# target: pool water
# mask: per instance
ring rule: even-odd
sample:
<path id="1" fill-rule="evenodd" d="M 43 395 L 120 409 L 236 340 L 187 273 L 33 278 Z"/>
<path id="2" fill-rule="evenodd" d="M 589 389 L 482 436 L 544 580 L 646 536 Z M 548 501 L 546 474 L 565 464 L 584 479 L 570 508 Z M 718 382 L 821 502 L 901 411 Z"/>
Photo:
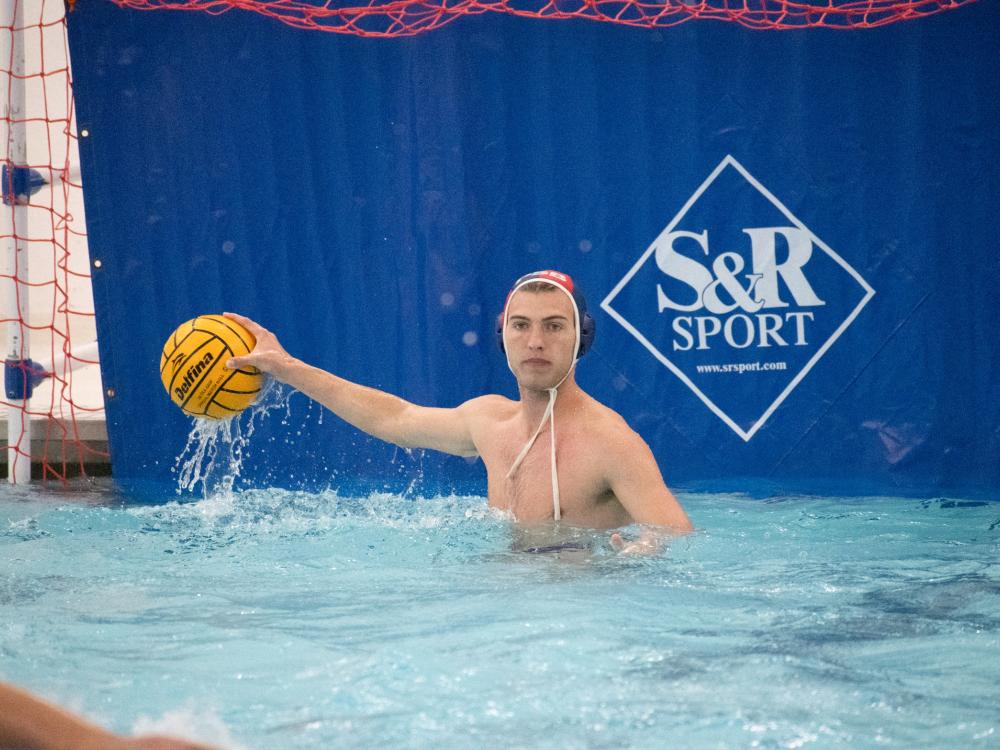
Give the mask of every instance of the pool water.
<path id="1" fill-rule="evenodd" d="M 604 534 L 582 534 L 591 550 L 535 555 L 520 550 L 512 522 L 486 509 L 484 498 L 250 491 L 158 505 L 127 504 L 109 488 L 78 492 L 0 489 L 0 678 L 32 689 L 117 731 L 170 731 L 236 748 L 599 748 L 1000 747 L 1000 503 L 874 498 L 857 499 L 786 497 L 765 501 L 720 494 L 679 495 L 698 529 L 650 558 L 615 555 Z"/>

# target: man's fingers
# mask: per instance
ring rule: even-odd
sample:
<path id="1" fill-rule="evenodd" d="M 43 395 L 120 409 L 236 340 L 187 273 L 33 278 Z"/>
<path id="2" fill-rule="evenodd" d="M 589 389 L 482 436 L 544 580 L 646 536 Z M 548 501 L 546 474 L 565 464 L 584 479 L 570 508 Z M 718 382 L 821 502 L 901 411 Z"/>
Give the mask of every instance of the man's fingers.
<path id="1" fill-rule="evenodd" d="M 233 320 L 246 328 L 258 339 L 261 333 L 266 333 L 266 330 L 256 322 L 246 317 L 236 313 L 228 312 L 224 312 L 223 317 Z"/>
<path id="2" fill-rule="evenodd" d="M 625 545 L 620 533 L 615 532 L 611 535 L 610 540 L 611 545 L 615 550 L 619 552 L 623 550 Z"/>
<path id="3" fill-rule="evenodd" d="M 242 315 L 236 313 L 230 312 L 223 312 L 222 316 L 231 319 L 237 322 L 242 324 L 253 323 L 253 321 L 246 317 Z"/>

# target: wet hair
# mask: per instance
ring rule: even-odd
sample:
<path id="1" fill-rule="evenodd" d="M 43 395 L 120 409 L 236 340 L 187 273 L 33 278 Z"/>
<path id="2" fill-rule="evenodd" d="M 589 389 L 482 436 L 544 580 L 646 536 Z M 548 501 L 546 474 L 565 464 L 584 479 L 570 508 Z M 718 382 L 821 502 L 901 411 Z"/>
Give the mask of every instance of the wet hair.
<path id="1" fill-rule="evenodd" d="M 534 281 L 523 285 L 517 291 L 526 292 L 538 293 L 545 292 L 553 292 L 558 291 L 557 287 L 550 283 L 541 281 Z"/>

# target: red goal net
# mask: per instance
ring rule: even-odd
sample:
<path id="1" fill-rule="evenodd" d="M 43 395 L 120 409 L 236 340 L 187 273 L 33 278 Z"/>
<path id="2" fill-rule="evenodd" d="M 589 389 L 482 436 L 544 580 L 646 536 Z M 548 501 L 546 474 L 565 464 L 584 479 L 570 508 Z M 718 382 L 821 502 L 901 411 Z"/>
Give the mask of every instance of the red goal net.
<path id="1" fill-rule="evenodd" d="M 586 19 L 641 27 L 660 28 L 700 19 L 733 22 L 752 29 L 781 30 L 817 27 L 844 29 L 871 28 L 922 17 L 971 3 L 976 0 L 820 0 L 806 1 L 778 0 L 707 0 L 684 2 L 677 0 L 480 0 L 379 0 L 357 5 L 347 2 L 309 2 L 305 0 L 113 0 L 118 6 L 139 10 L 171 9 L 200 11 L 217 14 L 236 9 L 253 11 L 295 27 L 362 36 L 385 37 L 408 36 L 438 28 L 465 15 L 490 12 L 545 19 Z"/>
<path id="2" fill-rule="evenodd" d="M 60 481 L 107 462 L 106 439 L 87 246 L 63 3 L 59 0 L 16 0 L 1 5 L 0 28 L 0 124 L 2 202 L 0 206 L 0 342 L 4 356 L 4 388 L 0 395 L 0 453 L 1 480 L 24 483 L 32 476 Z"/>

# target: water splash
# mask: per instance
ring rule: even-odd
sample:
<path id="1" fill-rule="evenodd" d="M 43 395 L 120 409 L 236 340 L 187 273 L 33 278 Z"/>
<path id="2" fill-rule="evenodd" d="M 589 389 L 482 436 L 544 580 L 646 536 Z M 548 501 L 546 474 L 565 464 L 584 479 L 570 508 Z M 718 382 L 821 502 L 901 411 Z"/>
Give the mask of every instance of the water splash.
<path id="1" fill-rule="evenodd" d="M 131 516 L 143 519 L 149 529 L 172 532 L 238 533 L 253 537 L 262 536 L 272 539 L 283 534 L 307 534 L 338 530 L 356 531 L 360 529 L 377 533 L 387 530 L 454 529 L 482 526 L 506 530 L 511 522 L 510 515 L 487 506 L 483 496 L 447 494 L 424 498 L 417 502 L 398 494 L 375 491 L 364 494 L 344 494 L 332 489 L 319 492 L 270 488 L 244 490 L 229 494 L 216 493 L 199 501 L 130 507 L 126 512 Z"/>
<path id="2" fill-rule="evenodd" d="M 244 454 L 254 433 L 256 426 L 269 412 L 283 408 L 288 419 L 292 390 L 268 378 L 257 401 L 248 409 L 230 419 L 220 421 L 195 419 L 185 447 L 177 458 L 173 470 L 178 479 L 177 494 L 193 491 L 200 485 L 204 498 L 217 494 L 230 495 L 241 472 Z"/>
<path id="3" fill-rule="evenodd" d="M 139 717 L 135 722 L 131 732 L 136 735 L 165 735 L 188 738 L 193 741 L 207 743 L 226 750 L 248 750 L 245 746 L 234 739 L 229 728 L 215 712 L 208 710 L 197 710 L 191 704 L 168 712 L 159 718 Z"/>

